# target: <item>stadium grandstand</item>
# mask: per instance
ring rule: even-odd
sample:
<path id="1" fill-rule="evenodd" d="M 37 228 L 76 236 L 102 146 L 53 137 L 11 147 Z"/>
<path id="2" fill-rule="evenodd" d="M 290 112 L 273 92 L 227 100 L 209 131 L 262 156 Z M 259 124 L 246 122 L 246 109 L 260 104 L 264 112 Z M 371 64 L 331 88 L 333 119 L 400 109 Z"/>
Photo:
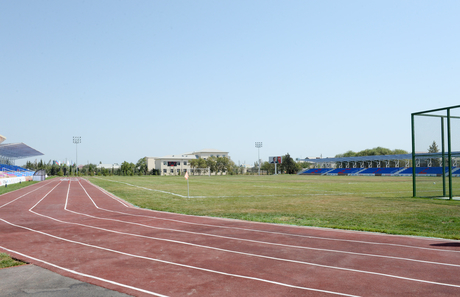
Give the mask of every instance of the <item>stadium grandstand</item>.
<path id="1" fill-rule="evenodd" d="M 299 161 L 314 164 L 314 168 L 310 168 L 304 169 L 297 174 L 306 175 L 335 175 L 390 176 L 412 176 L 413 170 L 411 164 L 412 154 L 401 154 L 399 155 L 382 155 L 351 157 L 330 158 L 310 159 L 300 159 Z M 417 176 L 442 176 L 443 174 L 443 167 L 433 165 L 438 164 L 441 157 L 441 153 L 426 153 L 419 155 L 416 154 L 415 163 L 416 165 L 415 172 Z M 458 167 L 458 161 L 460 158 L 460 152 L 452 152 L 452 176 L 460 176 L 460 167 Z M 445 166 L 444 170 L 447 174 L 449 169 Z"/>
<path id="2" fill-rule="evenodd" d="M 43 155 L 42 153 L 23 143 L 15 143 L 7 144 L 3 143 L 6 139 L 4 136 L 0 135 L 0 186 L 32 180 L 35 172 L 15 165 L 15 160 L 18 159 L 27 158 L 36 156 Z"/>

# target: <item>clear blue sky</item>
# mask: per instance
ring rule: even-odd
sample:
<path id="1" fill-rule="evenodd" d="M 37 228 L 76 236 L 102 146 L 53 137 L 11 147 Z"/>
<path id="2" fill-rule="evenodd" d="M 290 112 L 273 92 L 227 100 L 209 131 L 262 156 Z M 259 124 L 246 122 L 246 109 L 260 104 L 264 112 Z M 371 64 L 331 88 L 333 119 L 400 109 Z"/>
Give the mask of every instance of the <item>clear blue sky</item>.
<path id="1" fill-rule="evenodd" d="M 0 134 L 7 137 L 6 143 L 23 142 L 44 153 L 43 160 L 75 160 L 74 136 L 81 136 L 82 142 L 78 146 L 79 164 L 135 162 L 145 156 L 161 156 L 211 148 L 228 151 L 235 162 L 252 164 L 257 158 L 256 140 L 264 143 L 260 151 L 261 158 L 289 153 L 295 158 L 314 156 L 332 157 L 348 150 L 358 151 L 378 146 L 410 150 L 410 113 L 460 104 L 460 1 L 152 1 L 96 1 L 0 1 Z M 22 165 L 26 160 L 18 160 L 15 164 Z"/>

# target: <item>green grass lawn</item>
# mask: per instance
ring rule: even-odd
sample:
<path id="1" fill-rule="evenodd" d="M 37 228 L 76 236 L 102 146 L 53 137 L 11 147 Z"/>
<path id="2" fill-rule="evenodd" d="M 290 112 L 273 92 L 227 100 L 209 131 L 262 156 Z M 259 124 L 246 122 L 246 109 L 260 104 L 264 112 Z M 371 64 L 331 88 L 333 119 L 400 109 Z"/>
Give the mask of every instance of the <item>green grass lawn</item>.
<path id="1" fill-rule="evenodd" d="M 452 201 L 423 198 L 412 198 L 412 177 L 317 176 L 282 175 L 274 176 L 243 176 L 190 176 L 190 199 L 187 198 L 187 181 L 182 177 L 145 176 L 141 177 L 98 177 L 88 178 L 91 182 L 104 188 L 121 198 L 139 207 L 178 213 L 206 216 L 221 217 L 263 222 L 369 231 L 398 234 L 460 239 L 460 201 Z M 431 191 L 430 187 L 439 188 L 439 179 L 426 177 L 425 184 L 427 191 Z M 180 197 L 172 194 L 185 196 Z"/>

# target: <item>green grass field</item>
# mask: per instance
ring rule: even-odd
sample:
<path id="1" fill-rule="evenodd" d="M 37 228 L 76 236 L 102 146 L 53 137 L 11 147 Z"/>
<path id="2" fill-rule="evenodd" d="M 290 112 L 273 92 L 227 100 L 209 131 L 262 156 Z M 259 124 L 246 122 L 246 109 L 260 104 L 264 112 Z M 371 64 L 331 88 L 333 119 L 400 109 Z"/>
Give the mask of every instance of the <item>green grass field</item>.
<path id="1" fill-rule="evenodd" d="M 187 181 L 182 177 L 162 177 L 158 176 L 132 177 L 94 177 L 89 180 L 131 203 L 140 207 L 171 212 L 204 216 L 222 217 L 263 222 L 369 231 L 398 234 L 460 239 L 460 201 L 452 201 L 423 198 L 412 198 L 412 179 L 408 177 L 320 176 L 279 175 L 275 176 L 190 176 L 190 198 L 187 198 Z M 428 192 L 431 187 L 439 188 L 439 178 L 427 178 L 423 181 Z"/>

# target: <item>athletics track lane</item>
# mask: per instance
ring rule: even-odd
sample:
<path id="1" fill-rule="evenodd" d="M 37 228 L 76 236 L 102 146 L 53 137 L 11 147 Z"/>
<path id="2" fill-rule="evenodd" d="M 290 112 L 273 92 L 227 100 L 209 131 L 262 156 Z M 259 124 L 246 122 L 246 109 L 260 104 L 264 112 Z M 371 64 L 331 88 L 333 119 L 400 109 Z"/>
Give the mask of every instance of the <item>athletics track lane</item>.
<path id="1" fill-rule="evenodd" d="M 460 269 L 460 253 L 455 241 L 384 235 L 313 228 L 295 227 L 180 215 L 139 209 L 130 206 L 84 180 L 68 182 L 55 179 L 0 196 L 0 248 L 18 258 L 74 278 L 137 296 L 351 296 L 421 296 L 460 296 L 460 281 L 455 277 Z"/>

